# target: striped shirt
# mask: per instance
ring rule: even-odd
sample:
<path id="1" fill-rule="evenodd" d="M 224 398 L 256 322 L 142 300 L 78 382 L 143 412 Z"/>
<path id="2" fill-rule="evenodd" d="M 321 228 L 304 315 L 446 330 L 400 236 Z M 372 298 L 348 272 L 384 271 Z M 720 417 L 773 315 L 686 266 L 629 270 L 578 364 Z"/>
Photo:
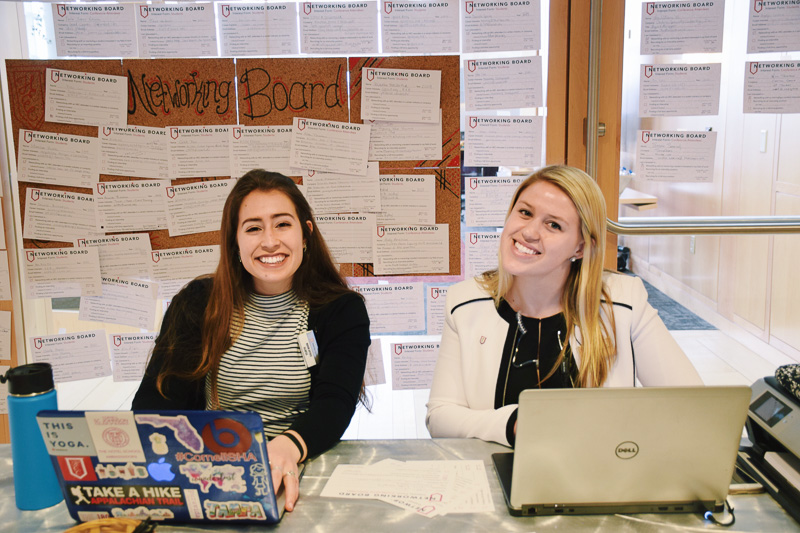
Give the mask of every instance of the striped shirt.
<path id="1" fill-rule="evenodd" d="M 244 308 L 244 325 L 240 335 L 221 358 L 218 376 L 219 410 L 254 411 L 260 414 L 265 426 L 265 433 L 270 439 L 288 429 L 298 415 L 309 408 L 310 375 L 299 350 L 298 335 L 307 330 L 309 305 L 297 297 L 293 290 L 277 296 L 251 295 Z M 206 397 L 211 399 L 210 382 L 206 379 Z M 207 409 L 212 409 L 211 401 L 207 399 Z"/>

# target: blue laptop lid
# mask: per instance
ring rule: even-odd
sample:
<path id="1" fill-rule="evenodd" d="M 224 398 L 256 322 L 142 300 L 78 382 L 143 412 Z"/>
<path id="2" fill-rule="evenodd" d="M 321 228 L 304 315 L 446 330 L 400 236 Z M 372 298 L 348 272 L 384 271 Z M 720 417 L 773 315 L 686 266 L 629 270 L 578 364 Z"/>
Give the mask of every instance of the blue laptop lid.
<path id="1" fill-rule="evenodd" d="M 273 489 L 261 418 L 255 413 L 212 411 L 42 411 L 36 416 L 72 517 L 80 521 L 111 517 L 145 518 L 149 515 L 154 521 L 179 522 L 276 523 L 281 515 Z"/>

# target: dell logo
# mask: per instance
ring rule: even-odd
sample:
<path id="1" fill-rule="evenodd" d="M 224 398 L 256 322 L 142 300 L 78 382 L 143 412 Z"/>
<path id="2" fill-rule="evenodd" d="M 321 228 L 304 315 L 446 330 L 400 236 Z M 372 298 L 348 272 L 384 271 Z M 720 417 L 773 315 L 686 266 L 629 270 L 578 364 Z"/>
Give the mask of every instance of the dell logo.
<path id="1" fill-rule="evenodd" d="M 639 452 L 639 446 L 634 442 L 630 441 L 626 441 L 617 445 L 615 452 L 617 456 L 621 459 L 630 459 L 636 456 Z"/>

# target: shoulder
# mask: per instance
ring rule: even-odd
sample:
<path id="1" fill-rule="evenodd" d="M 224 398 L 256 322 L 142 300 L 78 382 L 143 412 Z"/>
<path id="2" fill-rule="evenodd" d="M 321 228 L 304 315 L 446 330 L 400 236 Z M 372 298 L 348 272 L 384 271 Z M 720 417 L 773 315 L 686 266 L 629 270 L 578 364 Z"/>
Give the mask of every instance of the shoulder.
<path id="1" fill-rule="evenodd" d="M 643 299 L 647 299 L 647 292 L 641 279 L 635 276 L 606 271 L 603 276 L 603 280 L 614 305 L 630 308 Z"/>
<path id="2" fill-rule="evenodd" d="M 315 306 L 310 309 L 309 314 L 309 319 L 310 325 L 323 324 L 330 322 L 335 322 L 339 323 L 352 321 L 357 322 L 364 321 L 369 322 L 366 306 L 363 297 L 356 292 L 352 291 L 343 294 L 332 301 L 320 306 Z"/>
<path id="3" fill-rule="evenodd" d="M 173 301 L 176 300 L 184 301 L 188 303 L 194 303 L 206 301 L 208 300 L 213 282 L 213 276 L 206 276 L 192 280 L 186 285 L 173 297 Z"/>
<path id="4" fill-rule="evenodd" d="M 494 308 L 494 304 L 491 295 L 478 283 L 477 279 L 473 277 L 465 280 L 449 287 L 447 295 L 447 312 L 450 314 L 459 309 L 466 306 L 472 306 L 475 304 L 489 304 Z"/>

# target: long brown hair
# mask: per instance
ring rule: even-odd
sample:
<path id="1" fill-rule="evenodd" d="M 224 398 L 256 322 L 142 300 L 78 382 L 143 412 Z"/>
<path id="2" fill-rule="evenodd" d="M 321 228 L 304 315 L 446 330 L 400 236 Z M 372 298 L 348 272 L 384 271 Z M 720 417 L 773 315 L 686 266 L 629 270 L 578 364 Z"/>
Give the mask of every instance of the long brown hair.
<path id="1" fill-rule="evenodd" d="M 602 277 L 605 246 L 606 207 L 600 188 L 590 176 L 577 168 L 557 165 L 542 168 L 524 180 L 517 189 L 510 204 L 506 218 L 510 215 L 520 195 L 530 186 L 540 181 L 551 183 L 561 190 L 570 198 L 578 213 L 581 224 L 580 230 L 584 242 L 583 257 L 573 262 L 562 293 L 561 302 L 567 326 L 567 339 L 571 338 L 577 326 L 581 334 L 581 346 L 578 384 L 582 387 L 599 387 L 605 382 L 616 355 L 615 329 L 612 303 Z M 498 269 L 485 273 L 477 278 L 482 287 L 490 293 L 498 305 L 511 287 L 514 278 L 503 269 L 502 258 L 498 252 Z M 548 378 L 560 364 L 566 354 L 567 342 L 562 350 L 553 369 L 544 379 Z M 601 320 L 601 308 L 605 310 L 609 323 Z"/>
<path id="2" fill-rule="evenodd" d="M 237 180 L 224 205 L 220 233 L 220 259 L 212 279 L 210 293 L 204 315 L 201 338 L 202 352 L 200 362 L 195 368 L 187 369 L 165 364 L 157 379 L 158 390 L 163 394 L 162 386 L 165 378 L 172 375 L 192 381 L 198 381 L 209 375 L 211 379 L 211 400 L 216 403 L 217 393 L 217 375 L 221 358 L 239 335 L 243 326 L 244 306 L 254 288 L 252 276 L 246 271 L 238 257 L 237 234 L 241 204 L 248 195 L 255 191 L 269 192 L 277 191 L 286 195 L 294 205 L 306 245 L 302 261 L 292 279 L 292 287 L 299 298 L 307 302 L 313 308 L 329 303 L 346 293 L 352 292 L 336 268 L 328 248 L 314 220 L 310 205 L 293 181 L 282 174 L 256 169 L 250 171 Z M 305 221 L 311 221 L 313 229 L 309 228 Z"/>

